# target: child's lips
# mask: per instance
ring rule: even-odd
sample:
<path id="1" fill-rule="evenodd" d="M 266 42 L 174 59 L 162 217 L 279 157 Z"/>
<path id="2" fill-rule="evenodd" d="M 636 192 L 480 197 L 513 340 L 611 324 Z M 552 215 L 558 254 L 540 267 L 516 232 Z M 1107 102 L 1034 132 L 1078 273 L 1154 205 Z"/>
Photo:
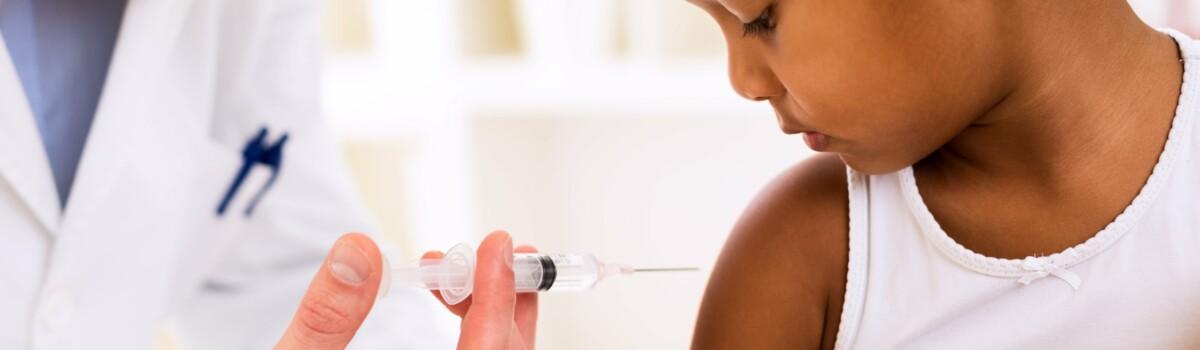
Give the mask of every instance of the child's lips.
<path id="1" fill-rule="evenodd" d="M 804 132 L 803 137 L 805 142 L 808 147 L 814 151 L 821 152 L 825 150 L 828 146 L 830 139 L 831 138 L 827 135 L 815 132 Z"/>
<path id="2" fill-rule="evenodd" d="M 814 151 L 821 152 L 827 148 L 831 138 L 828 135 L 817 132 L 806 126 L 799 123 L 796 118 L 793 118 L 791 113 L 787 108 L 789 105 L 778 103 L 774 99 L 770 101 L 776 113 L 777 122 L 784 133 L 789 135 L 801 133 L 807 146 Z"/>

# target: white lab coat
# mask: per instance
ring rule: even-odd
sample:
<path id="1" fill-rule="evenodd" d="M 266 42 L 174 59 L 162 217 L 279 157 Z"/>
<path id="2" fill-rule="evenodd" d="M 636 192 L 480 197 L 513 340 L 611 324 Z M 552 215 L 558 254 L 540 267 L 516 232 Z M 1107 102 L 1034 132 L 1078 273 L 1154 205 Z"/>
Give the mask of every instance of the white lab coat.
<path id="1" fill-rule="evenodd" d="M 165 334 L 184 349 L 266 349 L 272 347 L 291 318 L 308 283 L 334 240 L 343 233 L 370 229 L 326 125 L 320 120 L 319 80 L 318 2 L 311 0 L 129 0 L 112 62 L 66 209 L 60 209 L 51 173 L 36 125 L 5 45 L 0 44 L 0 349 L 132 349 L 152 347 Z M 378 304 L 354 343 L 366 348 L 415 349 L 449 348 L 446 330 L 435 329 L 428 319 L 434 309 L 427 293 L 413 293 Z M 241 147 L 262 127 L 269 128 L 271 142 L 284 132 L 290 133 L 279 176 L 250 217 L 242 214 L 249 197 L 262 186 L 268 170 L 256 167 L 223 217 L 216 216 L 216 207 L 241 164 Z"/>

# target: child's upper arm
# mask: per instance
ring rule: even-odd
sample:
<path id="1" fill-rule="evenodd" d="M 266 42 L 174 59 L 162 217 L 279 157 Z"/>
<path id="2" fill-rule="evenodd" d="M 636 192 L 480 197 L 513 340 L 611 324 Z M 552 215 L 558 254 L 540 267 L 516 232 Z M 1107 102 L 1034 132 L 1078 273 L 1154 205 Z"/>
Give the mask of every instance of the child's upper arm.
<path id="1" fill-rule="evenodd" d="M 699 313 L 692 346 L 697 349 L 831 348 L 835 339 L 845 286 L 848 244 L 848 215 L 846 175 L 843 163 L 835 155 L 819 155 L 794 166 L 770 184 L 746 210 L 727 241 L 710 279 Z"/>

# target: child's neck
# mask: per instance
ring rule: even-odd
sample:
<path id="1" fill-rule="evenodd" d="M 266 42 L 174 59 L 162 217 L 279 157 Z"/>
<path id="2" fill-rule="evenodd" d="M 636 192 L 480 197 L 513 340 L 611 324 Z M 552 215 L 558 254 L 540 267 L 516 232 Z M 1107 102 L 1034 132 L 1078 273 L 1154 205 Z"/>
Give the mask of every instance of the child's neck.
<path id="1" fill-rule="evenodd" d="M 1013 258 L 1057 252 L 1086 240 L 1114 219 L 1139 193 L 1157 162 L 1171 125 L 1178 100 L 1182 71 L 1175 42 L 1142 24 L 1123 1 L 1019 1 L 1014 4 L 1040 4 L 1044 7 L 1013 15 L 1012 36 L 1006 40 L 1013 55 L 1003 60 L 1012 64 L 999 68 L 1009 79 L 1005 95 L 997 97 L 996 105 L 940 150 L 914 166 L 922 195 L 946 232 L 962 244 L 984 255 Z"/>
<path id="2" fill-rule="evenodd" d="M 1005 95 L 970 127 L 925 161 L 942 167 L 941 171 L 965 171 L 964 175 L 980 177 L 1003 177 L 1007 181 L 1017 181 L 1030 190 L 1055 190 L 1062 186 L 1088 188 L 1113 182 L 1143 182 L 1156 161 L 1168 132 L 1179 94 L 1182 72 L 1175 43 L 1168 37 L 1144 25 L 1124 1 L 1040 2 L 1042 7 L 1016 10 L 1013 27 L 1011 66 L 1003 67 L 1011 78 Z M 1132 179 L 1113 175 L 1114 169 Z"/>

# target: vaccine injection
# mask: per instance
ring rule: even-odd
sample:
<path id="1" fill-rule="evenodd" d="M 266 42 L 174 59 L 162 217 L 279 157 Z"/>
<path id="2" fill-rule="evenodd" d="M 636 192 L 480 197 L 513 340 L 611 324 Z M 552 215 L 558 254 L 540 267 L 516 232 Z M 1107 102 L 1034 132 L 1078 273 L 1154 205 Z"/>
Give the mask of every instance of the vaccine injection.
<path id="1" fill-rule="evenodd" d="M 513 259 L 513 268 L 516 292 L 523 293 L 550 291 L 578 291 L 592 289 L 597 282 L 614 276 L 648 272 L 699 271 L 694 267 L 664 268 L 635 268 L 628 265 L 603 262 L 591 255 L 579 254 L 556 254 L 516 253 Z M 441 259 L 422 259 L 411 265 L 390 265 L 390 281 L 384 281 L 384 286 L 420 288 L 439 291 L 446 303 L 452 305 L 458 304 L 472 293 L 473 287 L 476 254 L 473 248 L 464 242 L 453 246 Z"/>

